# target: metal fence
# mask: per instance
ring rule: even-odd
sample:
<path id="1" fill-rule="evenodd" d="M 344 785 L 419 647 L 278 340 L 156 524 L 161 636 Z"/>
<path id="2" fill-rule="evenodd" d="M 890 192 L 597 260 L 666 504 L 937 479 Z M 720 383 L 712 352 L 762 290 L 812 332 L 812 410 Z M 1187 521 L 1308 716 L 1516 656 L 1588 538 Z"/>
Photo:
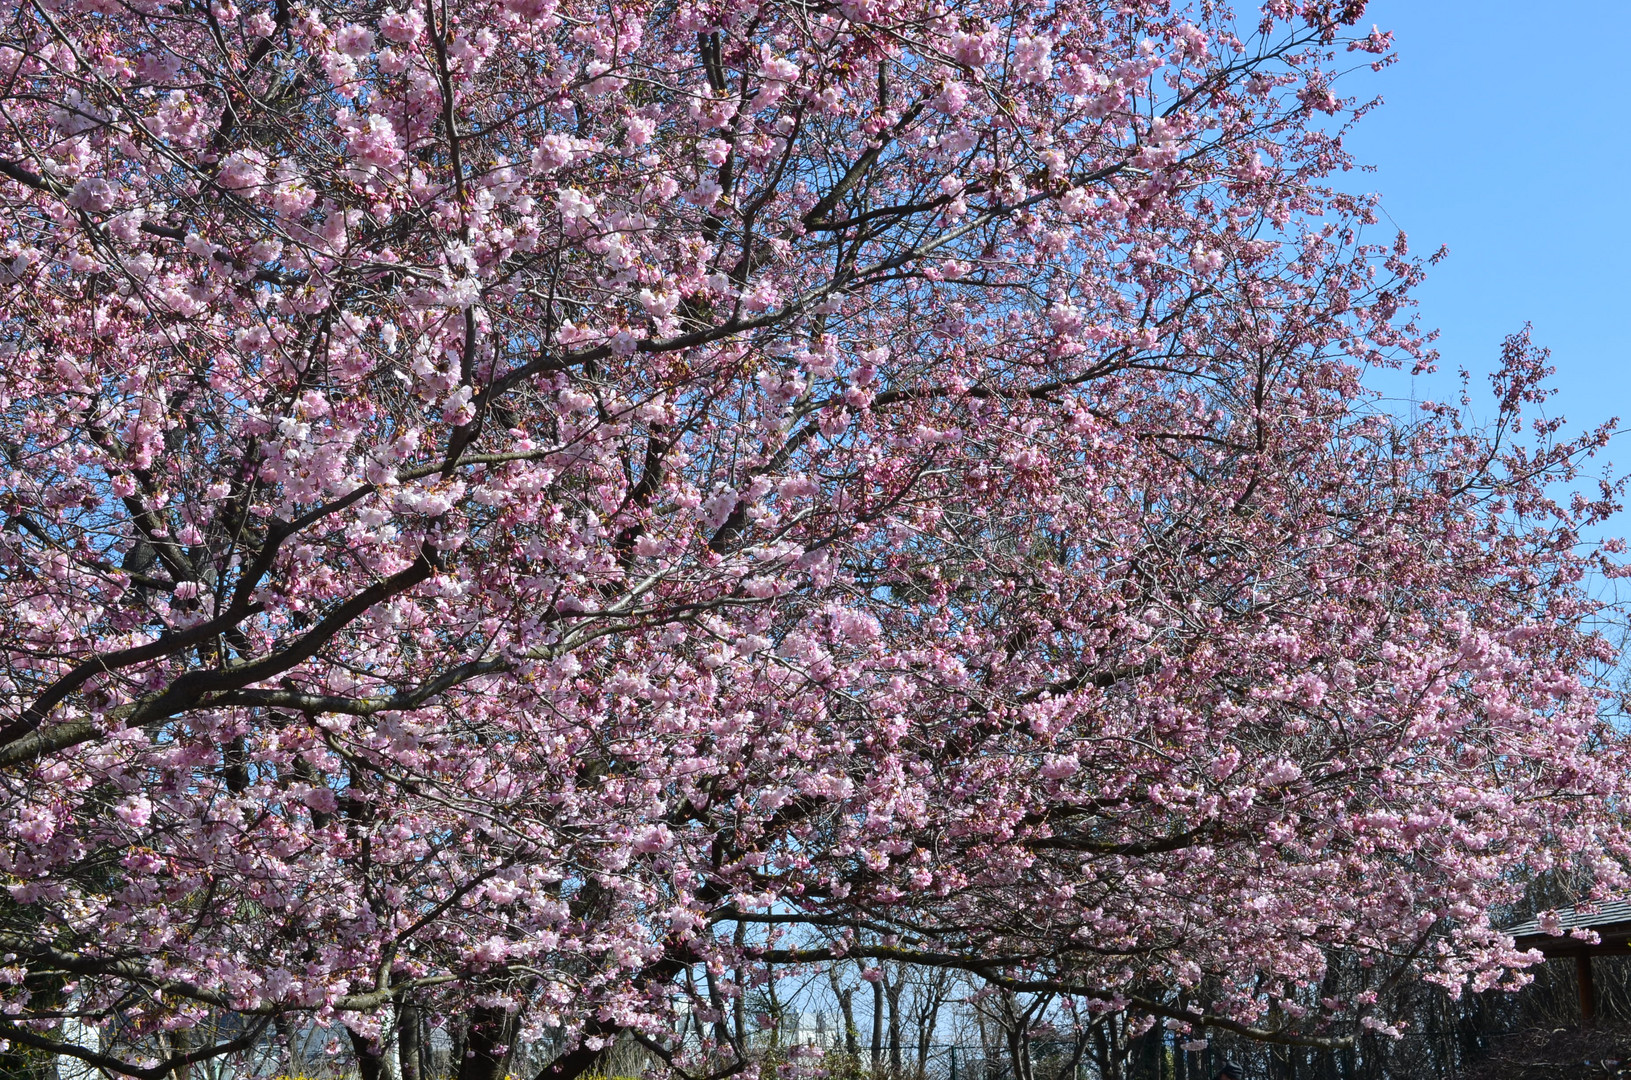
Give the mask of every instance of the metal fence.
<path id="1" fill-rule="evenodd" d="M 1332 1051 L 1267 1046 L 1242 1040 L 1215 1037 L 1203 1051 L 1184 1050 L 1169 1033 L 1157 1031 L 1103 1047 L 1062 1042 L 1033 1041 L 1019 1059 L 1005 1047 L 942 1044 L 904 1048 L 897 1068 L 887 1052 L 875 1069 L 867 1052 L 848 1055 L 841 1048 L 824 1051 L 814 1071 L 825 1080 L 1211 1080 L 1226 1062 L 1237 1066 L 1246 1080 L 1577 1080 L 1587 1077 L 1631 1078 L 1631 1027 L 1616 1025 L 1484 1033 L 1468 1031 L 1419 1032 L 1398 1038 L 1361 1038 L 1353 1047 Z M 326 1030 L 308 1029 L 291 1041 L 289 1057 L 269 1046 L 191 1068 L 189 1080 L 224 1080 L 238 1076 L 279 1077 L 291 1074 L 316 1080 L 354 1080 L 359 1075 L 347 1040 L 331 1038 Z M 453 1080 L 458 1070 L 453 1041 L 438 1031 L 424 1048 L 421 1080 Z M 640 1052 L 614 1051 L 593 1072 L 602 1080 L 655 1076 L 659 1071 Z M 531 1080 L 558 1052 L 553 1045 L 538 1043 L 519 1046 L 507 1069 L 512 1080 Z M 93 1080 L 98 1071 L 68 1058 L 38 1075 L 64 1080 Z M 768 1065 L 784 1064 L 791 1054 L 788 1047 L 759 1046 L 752 1051 Z"/>

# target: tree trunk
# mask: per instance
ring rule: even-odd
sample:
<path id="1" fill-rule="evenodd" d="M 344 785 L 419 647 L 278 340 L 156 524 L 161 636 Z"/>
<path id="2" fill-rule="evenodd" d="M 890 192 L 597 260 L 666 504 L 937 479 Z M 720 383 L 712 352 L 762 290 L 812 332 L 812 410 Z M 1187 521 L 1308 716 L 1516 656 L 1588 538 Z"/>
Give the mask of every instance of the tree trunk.
<path id="1" fill-rule="evenodd" d="M 940 989 L 937 985 L 934 990 L 932 1001 L 921 1016 L 917 1034 L 917 1074 L 919 1078 L 926 1076 L 928 1060 L 932 1044 L 933 1035 L 942 1001 Z"/>
<path id="2" fill-rule="evenodd" d="M 1017 1026 L 1009 1026 L 1005 1032 L 1008 1051 L 1014 1080 L 1029 1080 L 1026 1057 L 1026 1033 Z"/>
<path id="3" fill-rule="evenodd" d="M 397 1047 L 401 1080 L 426 1080 L 423 1058 L 422 1019 L 419 1007 L 404 1004 L 398 1007 L 397 1033 Z"/>
<path id="4" fill-rule="evenodd" d="M 712 971 L 705 969 L 705 980 L 710 1005 L 716 1016 L 714 1024 L 715 1033 L 716 1053 L 722 1053 L 726 1047 L 732 1044 L 725 1018 L 724 1003 Z"/>
<path id="5" fill-rule="evenodd" d="M 506 1066 L 512 1050 L 518 1023 L 518 1014 L 509 1012 L 501 1008 L 481 1008 L 473 1011 L 467 1033 L 465 1054 L 458 1064 L 457 1080 L 504 1080 Z"/>
<path id="6" fill-rule="evenodd" d="M 770 1038 L 772 1047 L 779 1047 L 783 1045 L 782 1015 L 783 1011 L 776 990 L 776 981 L 773 965 L 765 964 L 765 987 L 771 1025 Z M 796 1027 L 791 1037 L 795 1039 L 799 1037 L 799 1032 Z"/>
<path id="7" fill-rule="evenodd" d="M 977 1014 L 977 1028 L 980 1039 L 982 1054 L 982 1071 L 986 1080 L 995 1080 L 997 1074 L 995 1066 L 995 1058 L 986 1018 L 983 1014 Z"/>
<path id="8" fill-rule="evenodd" d="M 897 968 L 896 977 L 893 983 L 885 982 L 888 1011 L 889 1060 L 892 1077 L 899 1079 L 902 1074 L 902 1028 L 900 1014 L 900 999 L 904 984 L 905 973 Z"/>
<path id="9" fill-rule="evenodd" d="M 735 1023 L 738 1054 L 744 1053 L 747 1043 L 746 990 L 745 970 L 739 966 L 734 973 L 735 995 L 733 1002 L 733 1012 Z M 734 937 L 734 942 L 739 953 L 745 943 L 746 923 L 738 922 Z"/>
<path id="10" fill-rule="evenodd" d="M 371 1045 L 367 1038 L 347 1028 L 347 1033 L 355 1058 L 360 1080 L 381 1080 L 382 1070 L 379 1050 Z"/>
<path id="11" fill-rule="evenodd" d="M 462 1018 L 455 1022 L 450 1022 L 448 1030 L 450 1045 L 448 1053 L 448 1066 L 446 1076 L 457 1077 L 462 1068 L 468 1040 L 467 1035 L 469 1023 L 467 1018 Z"/>
<path id="12" fill-rule="evenodd" d="M 1102 1080 L 1110 1080 L 1111 1074 L 1111 1051 L 1107 1033 L 1108 1025 L 1114 1021 L 1107 1019 L 1094 1026 L 1092 1030 L 1092 1039 L 1098 1076 Z"/>
<path id="13" fill-rule="evenodd" d="M 878 1074 L 882 1067 L 882 1057 L 884 1022 L 885 992 L 881 977 L 871 983 L 873 991 L 873 1006 L 871 1040 L 871 1068 L 874 1075 Z"/>
<path id="14" fill-rule="evenodd" d="M 191 1030 L 184 1028 L 179 1028 L 169 1034 L 169 1052 L 178 1056 L 185 1054 L 192 1048 L 191 1041 Z M 190 1080 L 192 1070 L 186 1065 L 178 1065 L 172 1071 L 173 1080 Z"/>
<path id="15" fill-rule="evenodd" d="M 292 1072 L 297 1075 L 305 1072 L 304 1047 L 298 1044 L 295 1031 L 286 1014 L 279 1013 L 274 1016 L 272 1024 L 280 1045 L 284 1048 Z"/>
<path id="16" fill-rule="evenodd" d="M 838 1002 L 843 1024 L 844 1052 L 854 1058 L 859 1058 L 858 1029 L 855 1022 L 853 1010 L 854 987 L 841 987 L 836 968 L 830 968 L 828 973 L 830 982 Z"/>

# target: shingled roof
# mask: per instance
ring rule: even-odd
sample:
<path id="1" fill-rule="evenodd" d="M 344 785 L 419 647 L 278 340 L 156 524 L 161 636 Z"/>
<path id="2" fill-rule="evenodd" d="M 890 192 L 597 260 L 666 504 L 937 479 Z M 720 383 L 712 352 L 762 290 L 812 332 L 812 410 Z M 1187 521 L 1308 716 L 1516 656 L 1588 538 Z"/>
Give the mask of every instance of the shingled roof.
<path id="1" fill-rule="evenodd" d="M 1564 931 L 1560 937 L 1543 931 L 1537 917 L 1502 929 L 1512 937 L 1519 949 L 1537 949 L 1549 956 L 1573 955 L 1583 953 L 1603 954 L 1631 952 L 1631 899 L 1598 902 L 1590 912 L 1581 912 L 1574 906 L 1557 908 L 1558 926 Z M 1601 938 L 1601 944 L 1593 945 L 1567 934 L 1574 929 L 1591 929 Z"/>
<path id="2" fill-rule="evenodd" d="M 1571 957 L 1575 960 L 1581 1021 L 1588 1025 L 1596 1014 L 1596 996 L 1592 969 L 1594 956 L 1631 954 L 1631 898 L 1599 902 L 1584 913 L 1574 906 L 1556 908 L 1558 935 L 1542 931 L 1539 917 L 1503 928 L 1504 932 L 1512 936 L 1517 948 L 1539 950 L 1546 958 Z M 1595 944 L 1569 935 L 1570 930 L 1593 930 L 1599 939 Z"/>

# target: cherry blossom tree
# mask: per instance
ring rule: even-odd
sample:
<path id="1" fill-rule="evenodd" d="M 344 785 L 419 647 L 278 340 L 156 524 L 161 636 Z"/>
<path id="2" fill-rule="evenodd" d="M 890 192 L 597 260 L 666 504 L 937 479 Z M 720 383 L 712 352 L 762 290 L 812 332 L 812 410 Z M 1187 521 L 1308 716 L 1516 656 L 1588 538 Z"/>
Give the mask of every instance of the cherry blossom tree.
<path id="1" fill-rule="evenodd" d="M 1580 546 L 1616 496 L 1551 501 L 1604 433 L 1569 440 L 1522 411 L 1543 398 L 1544 356 L 1520 336 L 1507 345 L 1488 425 L 1443 406 L 1400 420 L 1362 387 L 1366 367 L 1432 362 L 1408 295 L 1422 272 L 1400 240 L 1376 243 L 1374 205 L 1324 186 L 1348 162 L 1334 73 L 1392 47 L 1358 26 L 1364 4 L 1274 1 L 1253 12 L 1137 1 L 428 0 L 425 5 L 37 0 L 7 5 L 0 33 L 3 487 L 0 758 L 2 1039 L 134 1077 L 159 1077 L 285 1039 L 303 1024 L 343 1024 L 365 1077 L 404 1072 L 426 1016 L 461 1025 L 463 1080 L 501 1076 L 519 1041 L 555 1040 L 548 1076 L 570 1080 L 622 1035 L 689 1076 L 755 1069 L 733 1014 L 769 966 L 896 961 L 972 972 L 1005 991 L 1053 993 L 1179 1028 L 1321 1044 L 1389 1025 L 1386 980 L 1484 989 L 1523 964 L 1487 918 L 1524 872 L 1565 864 L 1620 885 L 1623 744 L 1601 717 L 1607 648 L 1585 578 L 1618 573 L 1610 552 Z M 1322 1001 L 1316 990 L 1333 954 L 1385 971 L 1384 993 Z"/>

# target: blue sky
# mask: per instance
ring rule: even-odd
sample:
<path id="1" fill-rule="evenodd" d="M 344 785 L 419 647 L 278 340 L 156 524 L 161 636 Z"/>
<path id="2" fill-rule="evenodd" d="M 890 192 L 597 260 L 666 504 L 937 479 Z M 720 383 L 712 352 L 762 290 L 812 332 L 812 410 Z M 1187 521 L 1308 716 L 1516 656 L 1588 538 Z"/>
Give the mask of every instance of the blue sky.
<path id="1" fill-rule="evenodd" d="M 1476 374 L 1477 412 L 1487 416 L 1487 380 L 1503 336 L 1532 321 L 1536 343 L 1551 347 L 1559 393 L 1547 412 L 1566 415 L 1574 427 L 1618 416 L 1631 428 L 1631 103 L 1631 55 L 1620 40 L 1631 18 L 1631 0 L 1583 0 L 1542 4 L 1495 0 L 1373 0 L 1364 21 L 1395 32 L 1400 62 L 1378 74 L 1360 73 L 1344 81 L 1346 94 L 1381 93 L 1386 103 L 1359 124 L 1348 143 L 1360 161 L 1378 166 L 1374 173 L 1348 175 L 1345 187 L 1383 193 L 1385 209 L 1423 256 L 1445 243 L 1451 251 L 1419 293 L 1424 325 L 1440 327 L 1441 376 L 1415 380 L 1416 397 L 1445 399 L 1454 389 L 1454 372 L 1463 365 Z M 1630 434 L 1619 437 L 1609 455 L 1622 470 L 1631 464 Z M 1409 392 L 1407 379 L 1387 390 Z"/>

